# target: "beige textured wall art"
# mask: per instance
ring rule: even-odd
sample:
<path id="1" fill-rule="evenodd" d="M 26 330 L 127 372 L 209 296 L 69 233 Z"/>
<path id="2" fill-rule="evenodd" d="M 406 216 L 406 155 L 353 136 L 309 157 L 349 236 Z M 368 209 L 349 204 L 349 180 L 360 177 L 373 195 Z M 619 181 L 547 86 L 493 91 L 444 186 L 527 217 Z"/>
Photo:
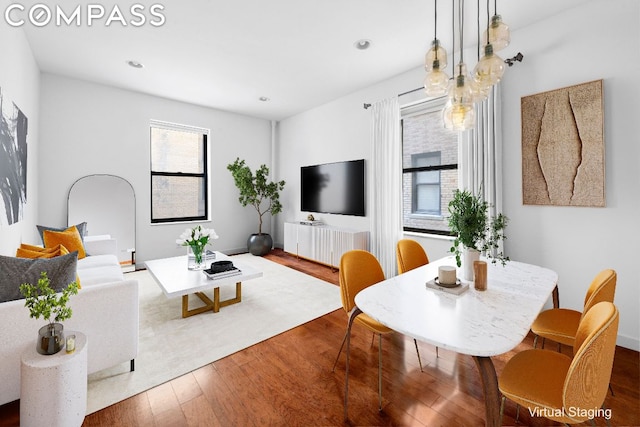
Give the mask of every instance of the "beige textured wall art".
<path id="1" fill-rule="evenodd" d="M 522 130 L 522 147 L 523 203 L 534 205 L 579 206 L 605 207 L 605 185 L 603 81 L 599 80 L 521 98 Z"/>

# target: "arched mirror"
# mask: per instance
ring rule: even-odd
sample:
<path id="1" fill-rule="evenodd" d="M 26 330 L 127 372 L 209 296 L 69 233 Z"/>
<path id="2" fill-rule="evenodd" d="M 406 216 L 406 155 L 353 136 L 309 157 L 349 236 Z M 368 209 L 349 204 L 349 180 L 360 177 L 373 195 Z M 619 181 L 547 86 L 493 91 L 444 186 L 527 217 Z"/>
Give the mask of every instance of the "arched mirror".
<path id="1" fill-rule="evenodd" d="M 85 241 L 101 241 L 108 250 L 116 255 L 125 270 L 135 269 L 135 196 L 134 189 L 128 181 L 118 176 L 102 174 L 96 174 L 83 177 L 77 180 L 71 187 L 68 197 L 68 224 L 75 224 L 86 222 Z"/>

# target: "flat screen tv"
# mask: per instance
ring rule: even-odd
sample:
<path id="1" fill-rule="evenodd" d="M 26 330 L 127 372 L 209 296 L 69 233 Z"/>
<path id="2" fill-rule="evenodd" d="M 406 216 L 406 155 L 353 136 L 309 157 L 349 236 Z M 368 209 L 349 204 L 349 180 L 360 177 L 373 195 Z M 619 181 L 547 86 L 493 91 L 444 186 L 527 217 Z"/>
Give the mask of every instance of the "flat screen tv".
<path id="1" fill-rule="evenodd" d="M 359 216 L 365 216 L 365 159 L 306 166 L 301 167 L 301 211 L 307 212 L 326 213 Z"/>

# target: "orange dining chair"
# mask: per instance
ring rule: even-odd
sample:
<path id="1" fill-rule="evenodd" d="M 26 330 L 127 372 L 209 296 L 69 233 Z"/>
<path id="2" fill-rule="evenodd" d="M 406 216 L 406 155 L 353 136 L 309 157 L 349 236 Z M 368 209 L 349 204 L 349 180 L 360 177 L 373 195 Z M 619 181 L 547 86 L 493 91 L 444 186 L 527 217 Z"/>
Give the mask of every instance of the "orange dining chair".
<path id="1" fill-rule="evenodd" d="M 498 380 L 499 389 L 503 397 L 500 411 L 501 417 L 504 413 L 505 400 L 508 399 L 529 409 L 530 414 L 544 417 L 561 423 L 572 424 L 580 423 L 593 418 L 596 414 L 595 409 L 602 408 L 605 415 L 604 402 L 611 375 L 615 351 L 619 317 L 619 312 L 612 302 L 600 302 L 593 306 L 581 319 L 576 332 L 573 346 L 574 354 L 573 358 L 561 353 L 542 349 L 531 349 L 518 353 L 507 362 Z"/>
<path id="2" fill-rule="evenodd" d="M 355 297 L 358 292 L 385 279 L 384 273 L 377 259 L 369 252 L 362 250 L 352 250 L 347 252 L 341 257 L 339 269 L 339 283 L 343 309 L 350 317 L 352 311 L 355 307 Z M 378 322 L 362 312 L 356 316 L 354 322 L 363 326 L 379 336 L 378 350 L 378 374 L 379 408 L 382 409 L 382 334 L 393 332 L 393 330 Z M 348 326 L 332 370 L 334 371 L 343 348 L 351 330 Z M 349 346 L 347 346 L 347 359 L 349 356 Z M 417 357 L 420 361 L 419 351 Z M 345 394 L 345 403 L 346 399 L 347 390 Z"/>
<path id="3" fill-rule="evenodd" d="M 531 327 L 531 331 L 536 335 L 534 339 L 534 349 L 537 345 L 538 337 L 543 337 L 543 348 L 545 339 L 549 339 L 563 345 L 573 346 L 576 332 L 581 319 L 589 309 L 599 302 L 606 301 L 613 302 L 616 287 L 617 275 L 615 271 L 610 269 L 606 269 L 597 274 L 590 285 L 585 296 L 583 311 L 582 312 L 574 310 L 561 308 L 555 308 L 543 311 L 538 316 Z"/>
<path id="4" fill-rule="evenodd" d="M 427 264 L 429 263 L 429 258 L 422 246 L 417 241 L 410 239 L 402 239 L 397 242 L 396 249 L 398 273 L 401 274 Z M 418 348 L 417 342 L 414 338 L 414 342 L 417 351 Z M 423 370 L 421 361 L 419 357 L 421 373 Z M 436 347 L 436 357 L 438 357 L 438 347 Z"/>
<path id="5" fill-rule="evenodd" d="M 429 263 L 429 258 L 421 245 L 417 241 L 409 239 L 402 239 L 397 242 L 396 250 L 398 270 L 399 274 L 409 271 Z"/>

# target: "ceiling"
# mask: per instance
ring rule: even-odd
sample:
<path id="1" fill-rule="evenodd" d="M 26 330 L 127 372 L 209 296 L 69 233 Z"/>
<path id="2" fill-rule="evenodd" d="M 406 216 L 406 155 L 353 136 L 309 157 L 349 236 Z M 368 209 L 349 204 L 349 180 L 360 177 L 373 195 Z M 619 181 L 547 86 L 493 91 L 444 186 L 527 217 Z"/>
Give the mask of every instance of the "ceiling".
<path id="1" fill-rule="evenodd" d="M 401 73 L 420 66 L 434 36 L 434 0 L 184 0 L 80 2 L 76 0 L 58 0 L 51 8 L 54 18 L 48 25 L 36 26 L 29 19 L 30 7 L 42 1 L 22 1 L 25 11 L 13 10 L 12 19 L 25 19 L 24 29 L 36 60 L 42 72 L 57 74 L 171 99 L 272 120 L 281 120 Z M 590 0 L 502 0 L 497 3 L 498 12 L 513 31 Z M 450 0 L 441 0 L 438 4 L 438 38 L 449 51 L 452 44 L 452 4 Z M 475 46 L 478 1 L 467 1 L 465 11 L 465 45 Z M 79 6 L 81 25 L 54 24 L 56 5 L 68 16 Z M 89 5 L 103 5 L 106 14 L 88 25 Z M 130 10 L 132 4 L 144 4 L 145 24 L 136 26 L 131 24 L 142 22 Z M 357 50 L 353 44 L 360 39 L 370 39 L 371 47 L 366 50 Z M 499 53 L 505 58 L 515 55 L 519 47 L 512 45 Z M 486 0 L 480 7 L 481 25 L 486 27 Z M 152 3 L 164 6 L 156 12 L 165 19 L 161 26 L 161 18 L 150 13 Z M 137 70 L 126 63 L 131 59 L 145 66 Z M 105 25 L 110 14 L 113 18 L 110 26 Z M 260 101 L 259 97 L 268 97 L 269 101 Z"/>

